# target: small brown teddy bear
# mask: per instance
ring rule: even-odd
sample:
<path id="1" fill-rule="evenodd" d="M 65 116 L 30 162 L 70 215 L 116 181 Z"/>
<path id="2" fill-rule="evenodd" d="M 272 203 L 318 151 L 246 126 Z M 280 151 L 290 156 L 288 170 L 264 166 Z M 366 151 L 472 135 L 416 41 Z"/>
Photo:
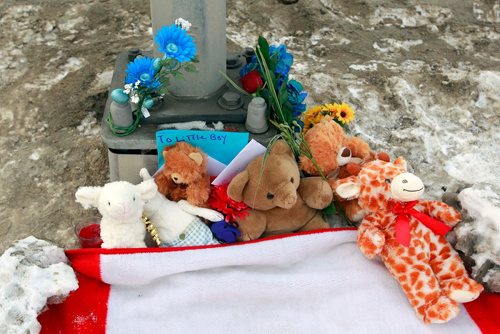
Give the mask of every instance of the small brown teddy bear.
<path id="1" fill-rule="evenodd" d="M 242 201 L 251 208 L 248 216 L 237 220 L 241 234 L 240 239 L 244 241 L 256 239 L 260 237 L 292 232 L 328 228 L 329 226 L 318 211 L 327 207 L 333 199 L 333 193 L 328 183 L 320 177 L 310 177 L 301 179 L 299 169 L 292 152 L 287 144 L 280 139 L 272 147 L 263 165 L 264 156 L 260 156 L 255 159 L 240 173 L 233 178 L 228 187 L 228 196 L 235 201 Z"/>
<path id="2" fill-rule="evenodd" d="M 206 206 L 210 193 L 210 179 L 207 173 L 207 160 L 205 154 L 199 149 L 185 142 L 179 142 L 172 146 L 165 147 L 163 153 L 165 164 L 163 168 L 155 177 L 155 181 L 158 186 L 158 191 L 164 195 L 170 200 L 177 201 L 184 199 L 190 203 L 197 206 Z"/>
<path id="3" fill-rule="evenodd" d="M 330 116 L 326 116 L 316 125 L 305 133 L 304 138 L 310 148 L 314 158 L 324 174 L 329 178 L 329 182 L 333 189 L 334 182 L 339 178 L 343 178 L 358 174 L 363 164 L 370 161 L 377 159 L 389 162 L 390 158 L 386 152 L 376 153 L 372 151 L 367 143 L 361 139 L 356 137 L 347 136 L 341 126 L 334 121 Z M 360 222 L 366 213 L 358 204 L 356 199 L 347 201 L 338 197 L 337 199 L 346 216 L 351 222 Z M 311 175 L 320 175 L 311 160 L 304 156 L 300 156 L 300 165 L 302 170 Z"/>

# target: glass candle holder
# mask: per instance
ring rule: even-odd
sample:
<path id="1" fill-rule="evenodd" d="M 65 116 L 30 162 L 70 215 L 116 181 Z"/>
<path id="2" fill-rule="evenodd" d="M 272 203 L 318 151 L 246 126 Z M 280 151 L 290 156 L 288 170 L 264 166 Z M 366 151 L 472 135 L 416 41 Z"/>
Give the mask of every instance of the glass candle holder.
<path id="1" fill-rule="evenodd" d="M 93 218 L 89 218 L 78 222 L 75 227 L 75 233 L 79 241 L 81 248 L 100 248 L 103 242 L 100 236 L 100 218 L 94 217 Z"/>

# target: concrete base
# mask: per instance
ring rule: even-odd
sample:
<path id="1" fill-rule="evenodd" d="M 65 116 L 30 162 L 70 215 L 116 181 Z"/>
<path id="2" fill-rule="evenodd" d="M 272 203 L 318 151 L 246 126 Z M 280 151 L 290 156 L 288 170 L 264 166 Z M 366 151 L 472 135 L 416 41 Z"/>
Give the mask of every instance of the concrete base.
<path id="1" fill-rule="evenodd" d="M 108 149 L 108 154 L 110 173 L 110 181 L 116 181 L 121 180 L 130 182 L 134 184 L 140 183 L 142 180 L 139 174 L 140 169 L 144 167 L 148 170 L 150 174 L 154 174 L 157 170 L 157 156 L 155 151 L 153 153 L 146 151 L 138 153 L 130 153 L 130 154 L 118 152 L 116 153 Z"/>
<path id="2" fill-rule="evenodd" d="M 227 129 L 231 131 L 248 132 L 244 125 L 246 120 L 247 106 L 252 97 L 242 95 L 231 86 L 227 84 L 212 95 L 202 99 L 190 99 L 168 95 L 163 102 L 158 102 L 151 110 L 151 116 L 141 121 L 139 128 L 133 134 L 123 137 L 118 137 L 112 134 L 106 122 L 107 116 L 110 111 L 111 99 L 109 95 L 107 101 L 101 126 L 101 135 L 104 143 L 108 149 L 108 153 L 111 181 L 124 180 L 134 183 L 140 182 L 139 171 L 142 167 L 147 167 L 150 173 L 154 173 L 157 169 L 156 133 L 164 124 L 194 121 L 205 121 L 209 124 L 213 122 L 222 121 Z M 118 55 L 109 92 L 123 87 L 125 72 L 128 63 L 134 56 L 128 52 L 123 52 Z M 238 82 L 239 71 L 245 63 L 243 55 L 236 54 L 228 57 L 228 64 L 227 75 L 232 78 L 234 82 Z M 251 135 L 251 137 L 266 146 L 277 131 L 273 127 L 264 133 Z M 224 97 L 228 92 L 230 96 L 236 94 L 241 102 L 236 108 L 222 108 L 225 102 Z M 141 54 L 151 56 L 151 52 L 141 52 Z"/>

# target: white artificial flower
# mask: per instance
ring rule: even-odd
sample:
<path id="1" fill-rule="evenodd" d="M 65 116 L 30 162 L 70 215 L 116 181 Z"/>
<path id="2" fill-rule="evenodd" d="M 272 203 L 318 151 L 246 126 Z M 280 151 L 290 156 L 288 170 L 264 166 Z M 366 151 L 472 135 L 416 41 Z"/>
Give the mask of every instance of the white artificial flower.
<path id="1" fill-rule="evenodd" d="M 130 92 L 133 91 L 132 84 L 128 84 L 124 85 L 124 93 L 128 94 L 132 93 Z"/>
<path id="2" fill-rule="evenodd" d="M 189 21 L 182 18 L 179 18 L 175 20 L 175 25 L 179 26 L 180 28 L 184 30 L 189 31 L 192 25 Z"/>
<path id="3" fill-rule="evenodd" d="M 135 88 L 138 88 L 141 82 L 142 81 L 138 80 L 135 82 Z"/>
<path id="4" fill-rule="evenodd" d="M 139 101 L 140 100 L 138 94 L 137 96 L 136 94 L 131 97 L 131 102 L 135 104 L 137 104 Z"/>

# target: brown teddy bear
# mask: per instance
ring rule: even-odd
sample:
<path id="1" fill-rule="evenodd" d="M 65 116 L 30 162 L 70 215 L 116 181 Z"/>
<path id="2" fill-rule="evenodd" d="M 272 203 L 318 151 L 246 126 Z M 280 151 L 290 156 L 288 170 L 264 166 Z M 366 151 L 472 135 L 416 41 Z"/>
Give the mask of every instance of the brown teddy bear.
<path id="1" fill-rule="evenodd" d="M 227 195 L 235 201 L 242 201 L 251 208 L 248 216 L 237 220 L 241 234 L 240 240 L 252 240 L 264 236 L 301 231 L 328 228 L 329 226 L 318 211 L 327 207 L 333 199 L 333 193 L 328 183 L 320 177 L 310 177 L 301 179 L 299 168 L 292 152 L 287 144 L 280 139 L 272 147 L 263 164 L 264 156 L 260 156 L 255 159 L 240 173 L 233 178 L 228 187 Z"/>
<path id="2" fill-rule="evenodd" d="M 326 116 L 321 121 L 305 133 L 304 139 L 310 148 L 313 157 L 324 174 L 329 178 L 329 182 L 333 190 L 333 183 L 339 178 L 344 178 L 352 175 L 357 175 L 364 163 L 377 159 L 389 162 L 390 158 L 386 152 L 376 153 L 372 151 L 367 143 L 361 139 L 356 137 L 347 136 L 341 126 L 334 121 L 330 116 Z M 358 204 L 356 199 L 352 200 L 346 200 L 336 197 L 337 200 L 344 211 L 346 218 L 353 222 L 360 222 L 366 213 Z M 318 171 L 310 159 L 304 156 L 300 156 L 300 166 L 302 170 L 311 175 L 319 175 Z"/>
<path id="3" fill-rule="evenodd" d="M 179 142 L 172 146 L 165 147 L 163 153 L 165 164 L 163 168 L 155 177 L 155 181 L 158 186 L 158 191 L 164 195 L 170 200 L 177 201 L 184 199 L 190 203 L 197 206 L 206 206 L 210 193 L 210 179 L 207 173 L 207 159 L 201 150 L 185 142 Z"/>

